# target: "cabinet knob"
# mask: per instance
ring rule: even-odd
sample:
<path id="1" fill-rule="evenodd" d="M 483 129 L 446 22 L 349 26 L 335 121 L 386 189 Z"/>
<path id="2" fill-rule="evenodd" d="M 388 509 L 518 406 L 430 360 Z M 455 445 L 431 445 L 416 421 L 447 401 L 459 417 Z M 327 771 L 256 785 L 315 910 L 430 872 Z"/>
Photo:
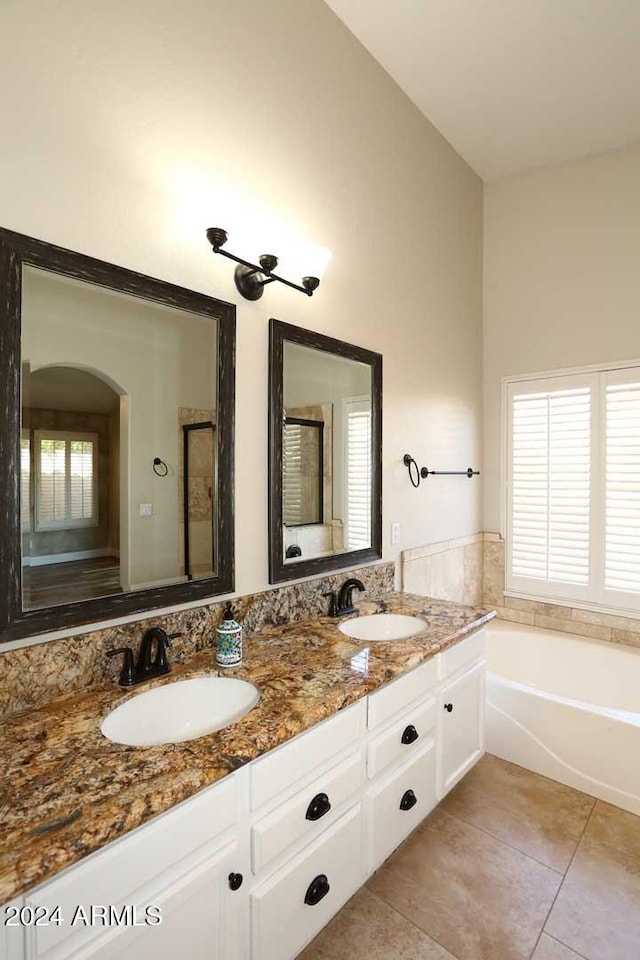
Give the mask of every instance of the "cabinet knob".
<path id="1" fill-rule="evenodd" d="M 304 900 L 305 904 L 313 906 L 318 904 L 330 891 L 330 885 L 326 875 L 322 874 L 313 879 L 306 892 Z"/>
<path id="2" fill-rule="evenodd" d="M 403 732 L 401 739 L 402 744 L 408 745 L 413 743 L 420 737 L 414 725 L 408 725 Z"/>
<path id="3" fill-rule="evenodd" d="M 236 891 L 242 886 L 243 880 L 243 875 L 240 873 L 235 873 L 231 872 L 228 878 L 229 887 L 232 891 Z"/>
<path id="4" fill-rule="evenodd" d="M 400 810 L 404 811 L 408 811 L 414 807 L 418 801 L 416 796 L 413 790 L 409 789 L 404 794 L 400 802 Z"/>
<path id="5" fill-rule="evenodd" d="M 453 710 L 453 705 L 452 703 L 448 703 L 443 705 L 446 712 L 451 713 Z"/>
<path id="6" fill-rule="evenodd" d="M 327 793 L 318 793 L 311 801 L 306 812 L 306 819 L 312 821 L 317 821 L 331 810 L 331 805 Z"/>

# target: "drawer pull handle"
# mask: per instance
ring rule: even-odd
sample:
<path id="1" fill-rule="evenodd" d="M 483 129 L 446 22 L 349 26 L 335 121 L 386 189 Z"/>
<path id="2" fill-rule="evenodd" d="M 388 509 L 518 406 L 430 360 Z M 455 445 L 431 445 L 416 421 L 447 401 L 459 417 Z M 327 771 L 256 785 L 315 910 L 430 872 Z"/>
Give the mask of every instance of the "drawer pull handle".
<path id="1" fill-rule="evenodd" d="M 448 713 L 452 713 L 453 709 L 453 704 L 451 703 L 446 703 L 448 704 L 444 704 L 444 708 Z"/>
<path id="2" fill-rule="evenodd" d="M 312 821 L 317 821 L 331 810 L 331 804 L 326 793 L 319 793 L 311 800 L 306 813 L 306 819 Z"/>
<path id="3" fill-rule="evenodd" d="M 408 745 L 413 743 L 420 737 L 414 725 L 408 725 L 403 732 L 401 740 L 402 744 Z"/>
<path id="4" fill-rule="evenodd" d="M 233 873 L 233 872 L 229 874 L 228 879 L 229 888 L 233 891 L 237 891 L 242 885 L 243 881 L 243 875 L 240 873 Z"/>
<path id="5" fill-rule="evenodd" d="M 306 892 L 304 900 L 305 904 L 313 906 L 317 905 L 330 891 L 330 885 L 326 875 L 322 874 L 313 879 Z"/>
<path id="6" fill-rule="evenodd" d="M 416 804 L 418 802 L 415 793 L 409 789 L 404 794 L 400 802 L 400 810 L 404 811 L 408 811 L 412 809 Z"/>

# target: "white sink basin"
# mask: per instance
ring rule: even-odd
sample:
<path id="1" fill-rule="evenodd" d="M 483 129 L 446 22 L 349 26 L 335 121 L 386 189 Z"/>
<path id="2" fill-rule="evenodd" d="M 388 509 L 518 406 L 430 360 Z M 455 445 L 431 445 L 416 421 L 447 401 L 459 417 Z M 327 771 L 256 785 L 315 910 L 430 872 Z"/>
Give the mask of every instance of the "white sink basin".
<path id="1" fill-rule="evenodd" d="M 393 614 L 377 614 L 373 615 L 362 616 L 346 621 L 339 626 L 340 631 L 354 639 L 367 642 L 400 640 L 409 638 L 425 630 L 427 625 L 424 620 L 412 616 Z"/>
<path id="2" fill-rule="evenodd" d="M 176 682 L 140 693 L 113 710 L 101 723 L 101 733 L 111 741 L 132 746 L 148 746 L 188 741 L 223 728 L 237 721 L 256 705 L 260 697 L 258 690 L 251 684 L 240 679 L 219 677 L 200 677 Z"/>

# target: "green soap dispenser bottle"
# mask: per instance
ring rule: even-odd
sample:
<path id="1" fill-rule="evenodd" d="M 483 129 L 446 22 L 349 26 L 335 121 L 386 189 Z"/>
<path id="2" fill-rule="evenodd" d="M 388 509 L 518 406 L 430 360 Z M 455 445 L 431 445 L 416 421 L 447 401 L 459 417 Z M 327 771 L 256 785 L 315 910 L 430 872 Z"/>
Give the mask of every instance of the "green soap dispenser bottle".
<path id="1" fill-rule="evenodd" d="M 223 619 L 216 629 L 216 659 L 219 666 L 228 667 L 240 664 L 242 660 L 242 644 L 243 628 L 234 618 L 233 606 L 228 602 L 223 615 Z"/>

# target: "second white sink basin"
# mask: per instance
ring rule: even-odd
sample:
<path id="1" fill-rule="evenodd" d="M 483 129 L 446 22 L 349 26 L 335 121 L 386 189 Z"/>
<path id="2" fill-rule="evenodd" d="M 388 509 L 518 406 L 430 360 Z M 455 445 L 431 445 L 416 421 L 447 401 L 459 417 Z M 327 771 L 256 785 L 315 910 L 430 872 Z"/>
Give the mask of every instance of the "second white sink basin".
<path id="1" fill-rule="evenodd" d="M 221 729 L 237 721 L 256 705 L 260 697 L 258 690 L 251 684 L 240 679 L 223 677 L 198 677 L 172 683 L 138 694 L 109 713 L 101 723 L 101 733 L 111 741 L 132 746 L 149 746 L 187 741 Z"/>
<path id="2" fill-rule="evenodd" d="M 373 614 L 375 615 L 361 616 L 347 621 L 339 625 L 340 631 L 354 639 L 367 642 L 400 640 L 410 638 L 425 630 L 427 625 L 424 620 L 412 616 L 395 614 Z"/>

